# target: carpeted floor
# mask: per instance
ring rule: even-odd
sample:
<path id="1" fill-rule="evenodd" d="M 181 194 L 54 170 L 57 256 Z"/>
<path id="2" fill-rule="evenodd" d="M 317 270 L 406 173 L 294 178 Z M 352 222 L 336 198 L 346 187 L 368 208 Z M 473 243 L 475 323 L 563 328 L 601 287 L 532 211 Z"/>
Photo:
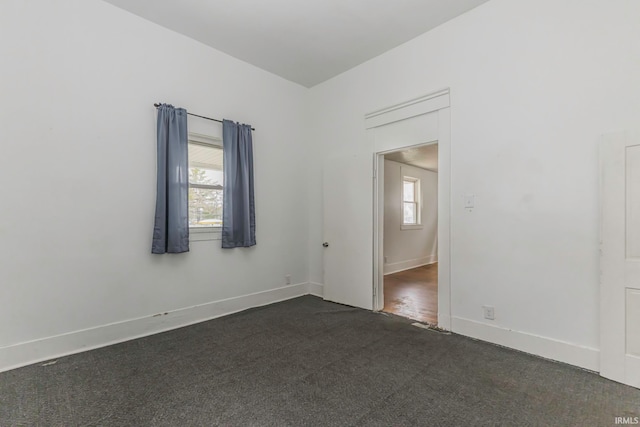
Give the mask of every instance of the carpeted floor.
<path id="1" fill-rule="evenodd" d="M 460 336 L 442 334 L 417 328 L 400 318 L 325 302 L 318 298 L 307 296 L 157 335 L 67 357 L 47 366 L 34 365 L 0 374 L 0 426 L 288 426 L 477 426 L 497 425 L 520 426 L 615 426 L 615 417 L 640 417 L 640 391 L 601 378 L 593 373 Z"/>

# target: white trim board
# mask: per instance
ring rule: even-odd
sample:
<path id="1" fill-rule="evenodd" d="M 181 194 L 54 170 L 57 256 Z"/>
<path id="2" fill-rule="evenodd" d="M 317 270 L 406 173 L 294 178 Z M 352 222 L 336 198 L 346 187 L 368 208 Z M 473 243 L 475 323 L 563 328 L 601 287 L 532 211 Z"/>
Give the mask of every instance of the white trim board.
<path id="1" fill-rule="evenodd" d="M 388 263 L 384 265 L 384 275 L 392 274 L 426 265 L 433 264 L 437 262 L 437 254 L 436 254 L 420 258 L 407 260 L 393 263 Z"/>
<path id="2" fill-rule="evenodd" d="M 569 364 L 593 371 L 598 372 L 600 355 L 599 350 L 524 332 L 516 331 L 467 319 L 452 316 L 452 331 L 459 334 L 496 344 L 553 360 Z"/>
<path id="3" fill-rule="evenodd" d="M 324 296 L 324 285 L 320 283 L 313 282 L 309 282 L 308 285 L 308 294 L 316 296 L 323 298 Z"/>
<path id="4" fill-rule="evenodd" d="M 156 315 L 123 321 L 8 346 L 0 348 L 0 372 L 103 347 L 195 324 L 256 307 L 267 305 L 309 294 L 322 297 L 324 293 L 324 284 L 312 282 L 292 285 L 237 297 L 216 301 L 172 311 L 160 316 Z M 452 316 L 452 330 L 456 333 L 595 371 L 599 371 L 599 350 L 555 340 L 531 334 L 516 331 Z"/>
<path id="5" fill-rule="evenodd" d="M 267 305 L 309 294 L 310 290 L 323 292 L 321 285 L 311 286 L 306 282 L 245 295 L 175 310 L 159 315 L 147 316 L 104 325 L 12 345 L 0 348 L 0 372 L 111 345 L 187 326 L 256 307 Z"/>
<path id="6" fill-rule="evenodd" d="M 372 112 L 365 114 L 365 128 L 368 129 L 384 125 L 442 109 L 450 106 L 449 91 L 449 87 L 405 102 L 404 102 Z"/>

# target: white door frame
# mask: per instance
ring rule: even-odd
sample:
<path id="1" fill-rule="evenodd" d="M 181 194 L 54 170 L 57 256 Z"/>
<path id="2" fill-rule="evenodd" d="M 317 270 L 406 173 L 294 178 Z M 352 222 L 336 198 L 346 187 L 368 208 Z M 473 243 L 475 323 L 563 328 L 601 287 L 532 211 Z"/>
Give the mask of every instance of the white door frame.
<path id="1" fill-rule="evenodd" d="M 438 327 L 451 330 L 451 233 L 450 228 L 451 220 L 450 121 L 450 113 L 449 88 L 440 91 L 370 113 L 365 116 L 365 124 L 370 142 L 374 148 L 373 163 L 373 309 L 379 311 L 384 307 L 383 285 L 384 281 L 383 238 L 384 204 L 384 154 L 429 143 L 438 143 L 438 299 Z M 385 126 L 404 120 L 418 117 L 423 116 L 415 132 L 420 141 L 409 145 L 402 141 L 395 141 L 391 138 L 380 137 Z"/>

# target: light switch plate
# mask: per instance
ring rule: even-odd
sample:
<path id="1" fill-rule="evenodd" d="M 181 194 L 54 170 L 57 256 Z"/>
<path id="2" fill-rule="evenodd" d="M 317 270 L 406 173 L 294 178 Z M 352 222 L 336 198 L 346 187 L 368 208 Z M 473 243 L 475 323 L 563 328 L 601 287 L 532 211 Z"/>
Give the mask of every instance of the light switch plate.
<path id="1" fill-rule="evenodd" d="M 464 196 L 464 207 L 468 209 L 473 208 L 474 208 L 475 204 L 475 195 L 471 194 L 469 194 Z"/>

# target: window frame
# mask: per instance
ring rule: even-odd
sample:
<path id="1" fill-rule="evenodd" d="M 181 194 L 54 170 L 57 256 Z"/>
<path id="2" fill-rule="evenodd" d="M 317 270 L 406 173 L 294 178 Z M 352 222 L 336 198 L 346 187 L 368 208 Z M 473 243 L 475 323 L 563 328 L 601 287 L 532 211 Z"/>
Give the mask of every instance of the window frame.
<path id="1" fill-rule="evenodd" d="M 402 172 L 400 197 L 401 201 L 400 207 L 401 219 L 400 230 L 415 230 L 423 228 L 422 221 L 422 211 L 421 188 L 421 179 L 406 173 Z M 413 203 L 415 206 L 416 218 L 415 216 L 416 223 L 404 223 L 404 207 L 406 203 Z M 405 200 L 404 187 L 405 182 L 412 182 L 414 195 L 413 196 L 414 201 L 409 201 Z"/>
<path id="2" fill-rule="evenodd" d="M 221 240 L 221 236 L 222 226 L 200 227 L 195 227 L 189 226 L 190 241 L 200 241 Z M 201 146 L 217 148 L 223 150 L 222 138 L 215 136 L 189 132 L 188 137 L 188 145 L 192 144 Z M 213 189 L 219 190 L 223 192 L 223 199 L 224 197 L 224 193 L 223 186 L 218 185 L 192 184 L 188 181 L 188 189 L 192 188 Z"/>

